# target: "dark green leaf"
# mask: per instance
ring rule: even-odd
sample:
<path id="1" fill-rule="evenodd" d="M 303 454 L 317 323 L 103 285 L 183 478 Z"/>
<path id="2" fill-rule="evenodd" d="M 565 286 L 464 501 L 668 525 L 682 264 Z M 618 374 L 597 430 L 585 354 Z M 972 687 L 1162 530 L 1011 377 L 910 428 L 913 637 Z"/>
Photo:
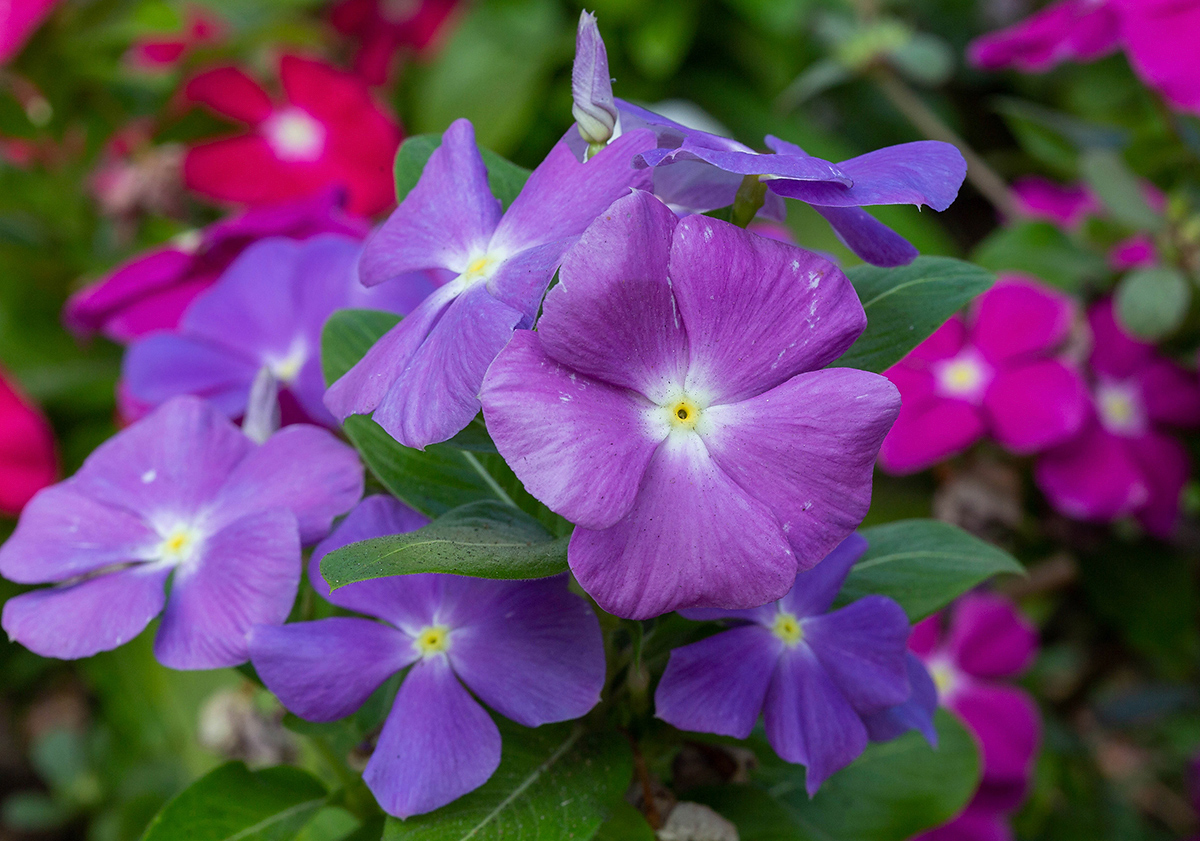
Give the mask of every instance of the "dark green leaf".
<path id="1" fill-rule="evenodd" d="M 172 799 L 148 826 L 142 841 L 284 841 L 293 838 L 305 824 L 326 802 L 325 786 L 307 773 L 291 766 L 280 766 L 252 772 L 241 762 L 230 762 L 212 771 Z"/>
<path id="2" fill-rule="evenodd" d="M 441 136 L 436 134 L 415 135 L 406 139 L 397 153 L 394 164 L 397 203 L 401 202 L 416 184 L 430 156 L 440 146 Z M 506 209 L 520 192 L 531 172 L 488 149 L 479 149 L 488 172 L 489 188 Z"/>
<path id="3" fill-rule="evenodd" d="M 611 816 L 600 828 L 592 841 L 655 841 L 656 836 L 643 815 L 634 807 L 623 800 L 618 800 L 613 805 Z"/>
<path id="4" fill-rule="evenodd" d="M 911 265 L 897 268 L 884 268 L 867 265 L 856 266 L 846 272 L 857 291 L 867 316 L 867 327 L 861 336 L 835 364 L 840 367 L 852 367 L 879 373 L 896 363 L 973 298 L 990 287 L 995 278 L 988 272 L 964 261 L 943 257 L 918 257 Z"/>
<path id="5" fill-rule="evenodd" d="M 567 569 L 566 538 L 555 540 L 532 517 L 509 505 L 485 500 L 458 507 L 417 531 L 356 542 L 329 553 L 321 562 L 322 575 L 334 589 L 359 581 L 389 576 L 422 573 L 444 573 L 494 579 L 532 579 L 555 575 Z"/>
<path id="6" fill-rule="evenodd" d="M 532 730 L 502 725 L 503 753 L 499 769 L 481 788 L 436 811 L 404 820 L 388 820 L 383 841 L 458 841 L 496 839 L 507 841 L 558 841 L 562 839 L 589 839 L 612 813 L 632 777 L 632 763 L 627 741 L 617 733 L 588 734 L 575 724 L 549 725 Z"/>
<path id="7" fill-rule="evenodd" d="M 1156 341 L 1171 335 L 1183 325 L 1189 310 L 1192 294 L 1189 282 L 1177 269 L 1156 267 L 1137 270 L 1129 273 L 1119 283 L 1116 293 L 1116 308 L 1119 321 L 1130 333 L 1147 340 Z"/>
<path id="8" fill-rule="evenodd" d="M 334 312 L 323 326 L 321 341 L 321 360 L 323 374 L 327 385 L 331 385 L 348 371 L 363 357 L 373 344 L 400 321 L 400 316 L 382 311 L 347 309 Z"/>
<path id="9" fill-rule="evenodd" d="M 1076 245 L 1064 232 L 1048 222 L 1024 222 L 999 228 L 979 245 L 972 256 L 975 262 L 991 271 L 1010 271 L 1023 272 L 1067 291 L 1077 291 L 1086 281 L 1102 278 L 1110 271 L 1107 261 L 1099 254 Z"/>
<path id="10" fill-rule="evenodd" d="M 842 600 L 853 600 L 872 593 L 882 594 L 897 600 L 914 622 L 949 604 L 954 598 L 995 574 L 1004 573 L 1024 574 L 1023 567 L 1008 553 L 948 523 L 934 520 L 914 519 L 866 528 L 859 532 L 869 541 L 869 547 L 848 576 L 840 595 Z"/>

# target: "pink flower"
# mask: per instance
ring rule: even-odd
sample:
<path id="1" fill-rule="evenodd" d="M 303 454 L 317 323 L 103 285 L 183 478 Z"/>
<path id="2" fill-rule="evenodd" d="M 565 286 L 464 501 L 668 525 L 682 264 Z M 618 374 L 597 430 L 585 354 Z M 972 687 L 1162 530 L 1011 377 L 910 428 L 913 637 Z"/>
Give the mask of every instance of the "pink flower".
<path id="1" fill-rule="evenodd" d="M 883 443 L 879 464 L 890 473 L 908 473 L 921 470 L 965 449 L 989 433 L 1013 453 L 1030 454 L 1065 441 L 1076 433 L 1087 417 L 1087 390 L 1079 373 L 1056 353 L 1070 332 L 1076 314 L 1071 298 L 1022 276 L 1008 275 L 977 300 L 968 318 L 955 316 L 885 374 L 900 390 L 903 402 L 899 418 Z"/>
<path id="2" fill-rule="evenodd" d="M 1138 234 L 1116 244 L 1110 251 L 1108 257 L 1109 263 L 1115 270 L 1120 271 L 1151 266 L 1157 263 L 1158 255 L 1153 239 L 1145 234 Z"/>
<path id="3" fill-rule="evenodd" d="M 367 223 L 346 215 L 340 209 L 341 195 L 338 189 L 330 189 L 320 195 L 276 206 L 255 208 L 131 260 L 105 278 L 73 294 L 64 308 L 63 319 L 68 328 L 82 337 L 97 332 L 123 344 L 152 331 L 174 329 L 187 306 L 202 291 L 212 284 L 244 249 L 260 239 L 278 235 L 300 240 L 321 233 L 339 233 L 361 238 L 367 234 Z"/>
<path id="4" fill-rule="evenodd" d="M 172 68 L 192 49 L 218 42 L 225 31 L 222 21 L 211 12 L 202 8 L 191 8 L 186 13 L 184 28 L 180 31 L 136 40 L 127 55 L 127 60 L 136 67 L 146 70 L 162 70 Z"/>
<path id="5" fill-rule="evenodd" d="M 420 51 L 428 49 L 444 31 L 460 0 L 342 0 L 331 10 L 331 22 L 338 31 L 356 40 L 358 44 L 354 68 L 369 84 L 378 85 L 386 83 L 394 55 L 405 46 Z"/>
<path id="6" fill-rule="evenodd" d="M 1062 228 L 1073 229 L 1080 225 L 1087 216 L 1099 214 L 1104 211 L 1099 201 L 1087 186 L 1082 184 L 1060 185 L 1040 176 L 1024 176 L 1012 184 L 1012 191 L 1019 210 L 1024 216 L 1051 222 Z"/>
<path id="7" fill-rule="evenodd" d="M 319 62 L 294 56 L 282 57 L 279 74 L 285 96 L 283 102 L 273 102 L 265 90 L 242 71 L 233 67 L 218 68 L 193 78 L 185 88 L 187 98 L 206 105 L 218 113 L 249 125 L 251 132 L 189 148 L 184 163 L 185 182 L 190 188 L 210 197 L 254 206 L 312 195 L 337 184 L 349 190 L 348 211 L 365 216 L 381 212 L 395 200 L 391 163 L 402 136 L 398 125 L 373 101 L 363 80 Z"/>
<path id="8" fill-rule="evenodd" d="M 1200 426 L 1200 385 L 1195 374 L 1157 354 L 1154 345 L 1135 340 L 1118 326 L 1111 299 L 1093 306 L 1088 315 L 1093 335 L 1091 405 L 1085 425 L 1074 439 L 1041 455 L 1035 467 L 1035 480 L 1057 510 L 1076 519 L 1108 521 L 1132 514 L 1154 535 L 1169 536 L 1178 519 L 1179 496 L 1191 470 L 1186 449 L 1168 429 Z"/>
<path id="9" fill-rule="evenodd" d="M 27 40 L 57 4 L 58 0 L 8 0 L 0 4 L 0 63 L 6 62 L 18 53 Z"/>
<path id="10" fill-rule="evenodd" d="M 0 515 L 15 516 L 36 492 L 54 483 L 58 471 L 52 431 L 44 417 L 16 391 L 4 375 L 0 372 Z"/>
<path id="11" fill-rule="evenodd" d="M 997 70 L 1011 67 L 1027 73 L 1044 72 L 1065 61 L 1092 61 L 1113 51 L 1119 46 L 1121 22 L 1117 11 L 1108 0 L 1059 0 L 1009 28 L 981 36 L 968 45 L 967 54 L 971 63 L 985 70 Z"/>
<path id="12" fill-rule="evenodd" d="M 936 614 L 915 626 L 908 647 L 921 658 L 938 688 L 939 703 L 958 716 L 976 738 L 982 755 L 982 777 L 978 790 L 964 812 L 948 824 L 919 837 L 924 841 L 950 841 L 954 839 L 1001 839 L 1009 837 L 1005 815 L 1024 800 L 1040 740 L 1040 717 L 1035 702 L 1026 692 L 1004 682 L 1017 676 L 1030 666 L 1037 649 L 1037 632 L 1009 601 L 992 593 L 972 593 L 961 598 L 950 610 L 948 620 Z"/>
<path id="13" fill-rule="evenodd" d="M 1195 0 L 1111 0 L 1121 15 L 1121 34 L 1130 63 L 1143 82 L 1160 93 L 1168 103 L 1179 109 L 1200 114 L 1200 53 L 1197 49 L 1197 38 L 1200 31 L 1200 3 Z"/>

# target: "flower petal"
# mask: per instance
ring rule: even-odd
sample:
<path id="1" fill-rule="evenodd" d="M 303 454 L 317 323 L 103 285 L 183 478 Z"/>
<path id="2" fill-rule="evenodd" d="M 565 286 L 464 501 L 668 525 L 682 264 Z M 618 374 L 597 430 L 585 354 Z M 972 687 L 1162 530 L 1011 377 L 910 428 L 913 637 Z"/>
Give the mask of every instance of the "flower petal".
<path id="1" fill-rule="evenodd" d="M 899 395 L 889 381 L 881 376 L 852 369 L 831 369 L 799 375 L 750 400 L 707 408 L 701 418 L 711 419 L 712 431 L 704 436 L 705 446 L 720 469 L 776 516 L 802 569 L 810 567 L 831 552 L 861 522 L 869 506 L 873 467 L 881 443 L 899 409 Z"/>
<path id="2" fill-rule="evenodd" d="M 1131 376 L 1150 363 L 1155 357 L 1155 345 L 1135 339 L 1118 324 L 1112 299 L 1107 299 L 1092 306 L 1088 312 L 1088 320 L 1092 333 L 1092 350 L 1089 362 L 1096 372 L 1109 378 L 1121 380 Z"/>
<path id="3" fill-rule="evenodd" d="M 613 526 L 599 531 L 576 526 L 569 547 L 568 561 L 579 583 L 607 612 L 640 620 L 685 607 L 749 608 L 780 598 L 794 582 L 797 564 L 778 522 L 767 508 L 735 484 L 708 455 L 699 436 L 688 433 L 680 439 L 668 438 L 653 455 L 630 514 Z"/>
<path id="4" fill-rule="evenodd" d="M 495 771 L 501 759 L 501 738 L 495 723 L 459 682 L 442 656 L 422 660 L 409 671 L 401 687 L 362 777 L 386 813 L 402 818 L 431 811 L 452 801 L 483 784 Z"/>
<path id="5" fill-rule="evenodd" d="M 529 727 L 582 717 L 597 704 L 605 681 L 605 657 L 599 621 L 587 602 L 567 589 L 566 575 L 531 581 L 482 581 L 448 578 L 446 588 L 470 587 L 480 591 L 482 603 L 468 619 L 460 614 L 447 652 L 453 669 L 466 686 L 487 705 L 508 718 Z"/>
<path id="6" fill-rule="evenodd" d="M 833 612 L 803 619 L 804 640 L 851 705 L 861 713 L 873 713 L 904 702 L 910 693 L 905 656 L 909 625 L 903 609 L 894 600 L 878 595 L 869 595 Z"/>
<path id="7" fill-rule="evenodd" d="M 1128 440 L 1128 446 L 1145 479 L 1148 496 L 1135 513 L 1142 524 L 1149 532 L 1162 539 L 1167 539 L 1172 535 L 1180 518 L 1181 495 L 1191 473 L 1190 458 L 1186 447 L 1176 438 L 1158 432 L 1151 432 L 1141 437 Z"/>
<path id="8" fill-rule="evenodd" d="M 702 390 L 715 403 L 735 402 L 759 394 L 800 373 L 824 367 L 842 354 L 865 328 L 866 319 L 855 292 L 845 275 L 827 260 L 797 247 L 758 236 L 709 217 L 693 216 L 681 221 L 675 231 L 668 269 L 676 302 L 688 339 L 691 359 L 686 388 Z"/>
<path id="9" fill-rule="evenodd" d="M 135 638 L 163 608 L 166 598 L 164 586 L 172 569 L 164 565 L 138 564 L 126 569 L 107 573 L 72 585 L 42 589 L 15 596 L 4 603 L 1 625 L 11 640 L 18 642 L 40 656 L 61 659 L 76 659 L 116 648 Z"/>
<path id="10" fill-rule="evenodd" d="M 1126 440 L 1106 431 L 1094 420 L 1072 441 L 1043 453 L 1035 464 L 1034 477 L 1038 485 L 1058 511 L 1070 517 L 1087 520 L 1110 521 L 1130 513 L 1148 500 L 1149 488 L 1142 470 L 1130 452 Z"/>
<path id="11" fill-rule="evenodd" d="M 813 567 L 798 574 L 795 585 L 779 602 L 779 608 L 798 617 L 817 617 L 825 614 L 833 603 L 851 569 L 868 547 L 867 540 L 856 532 L 849 535 Z"/>
<path id="12" fill-rule="evenodd" d="M 783 642 L 768 630 L 755 624 L 722 632 L 695 643 L 674 649 L 655 693 L 655 716 L 682 730 L 720 734 L 742 739 L 749 736 L 762 711 L 768 688 L 783 646 Z"/>
<path id="13" fill-rule="evenodd" d="M 910 651 L 905 658 L 907 675 L 911 693 L 908 699 L 900 704 L 863 717 L 871 741 L 876 742 L 890 741 L 911 730 L 918 730 L 932 747 L 937 748 L 938 736 L 933 720 L 938 704 L 937 689 L 932 679 L 919 658 Z"/>
<path id="14" fill-rule="evenodd" d="M 327 165 L 280 161 L 266 139 L 257 135 L 242 135 L 199 144 L 188 149 L 183 164 L 185 185 L 200 194 L 225 201 L 253 204 L 284 201 L 310 195 L 320 190 L 336 179 Z"/>
<path id="15" fill-rule="evenodd" d="M 1054 350 L 1068 338 L 1076 316 L 1076 306 L 1072 297 L 1018 275 L 1007 275 L 976 300 L 971 315 L 971 342 L 988 360 L 995 362 Z"/>
<path id="16" fill-rule="evenodd" d="M 1192 428 L 1200 425 L 1200 382 L 1195 374 L 1165 359 L 1157 359 L 1150 362 L 1136 374 L 1138 385 L 1148 416 L 1156 423 L 1183 428 Z"/>
<path id="17" fill-rule="evenodd" d="M 975 592 L 963 596 L 953 608 L 954 616 L 950 629 L 948 647 L 957 665 L 967 673 L 979 678 L 1000 678 L 1016 676 L 1030 666 L 1036 653 L 1038 637 L 1035 627 L 1006 599 L 989 593 Z"/>
<path id="18" fill-rule="evenodd" d="M 1080 430 L 1091 414 L 1091 398 L 1080 373 L 1074 368 L 1059 360 L 1042 360 L 999 370 L 984 396 L 983 407 L 988 416 L 992 433 L 1001 445 L 1019 455 L 1034 453 L 1064 442 Z"/>
<path id="19" fill-rule="evenodd" d="M 1017 688 L 998 684 L 973 684 L 956 693 L 949 704 L 976 736 L 981 746 L 983 770 L 982 785 L 1008 791 L 1007 803 L 993 803 L 994 808 L 1012 808 L 1020 802 L 1030 778 L 1040 739 L 1040 719 L 1036 704 L 1025 692 Z"/>
<path id="20" fill-rule="evenodd" d="M 840 241 L 861 259 L 876 266 L 889 267 L 908 265 L 919 255 L 917 249 L 903 237 L 859 207 L 834 207 L 819 205 L 811 205 L 829 223 Z"/>
<path id="21" fill-rule="evenodd" d="M 984 435 L 986 427 L 981 412 L 966 401 L 954 399 L 935 399 L 912 409 L 902 406 L 896 421 L 884 440 L 880 450 L 880 466 L 889 473 L 901 475 L 923 470 L 969 447 Z"/>
<path id="22" fill-rule="evenodd" d="M 249 659 L 248 635 L 252 626 L 285 622 L 296 596 L 300 578 L 300 547 L 293 515 L 281 509 L 248 515 L 207 538 L 196 557 L 178 567 L 154 646 L 156 658 L 167 667 L 179 669 L 206 669 L 237 665 Z"/>
<path id="23" fill-rule="evenodd" d="M 257 360 L 236 350 L 201 339 L 158 332 L 136 341 L 127 349 L 122 366 L 123 379 L 132 397 L 150 406 L 157 406 L 177 396 L 192 395 L 205 399 L 230 418 L 238 418 L 245 411 L 251 384 L 260 367 Z"/>
<path id="24" fill-rule="evenodd" d="M 206 105 L 222 115 L 253 125 L 267 118 L 273 110 L 272 102 L 261 86 L 239 69 L 232 67 L 221 67 L 198 75 L 189 80 L 184 90 L 184 95 L 188 100 Z"/>
<path id="25" fill-rule="evenodd" d="M 410 638 L 394 628 L 371 620 L 337 617 L 277 626 L 259 624 L 251 630 L 249 640 L 250 656 L 257 674 L 288 710 L 309 721 L 332 721 L 352 714 L 389 677 L 417 660 L 419 655 Z"/>

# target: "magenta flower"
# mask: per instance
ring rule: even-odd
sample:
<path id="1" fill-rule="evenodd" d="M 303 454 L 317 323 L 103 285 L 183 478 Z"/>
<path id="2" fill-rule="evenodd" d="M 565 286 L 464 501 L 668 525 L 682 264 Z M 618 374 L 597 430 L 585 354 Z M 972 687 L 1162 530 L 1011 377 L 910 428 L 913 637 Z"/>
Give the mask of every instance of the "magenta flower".
<path id="1" fill-rule="evenodd" d="M 920 837 L 922 841 L 1001 837 L 986 833 L 1001 832 L 1006 828 L 1006 815 L 1025 797 L 1040 739 L 1040 718 L 1035 702 L 1024 691 L 1002 682 L 1017 676 L 1031 664 L 1037 648 L 1037 632 L 1007 600 L 993 594 L 975 593 L 963 597 L 950 609 L 946 635 L 942 631 L 943 616 L 936 615 L 921 622 L 914 629 L 908 645 L 924 662 L 938 687 L 939 703 L 957 715 L 974 735 L 981 749 L 983 769 L 980 786 L 965 812 L 949 824 Z M 975 837 L 970 831 L 985 833 Z"/>
<path id="2" fill-rule="evenodd" d="M 581 717 L 598 702 L 605 677 L 605 659 L 598 620 L 585 600 L 568 592 L 566 576 L 527 581 L 497 581 L 445 575 L 424 574 L 362 581 L 329 593 L 332 603 L 375 618 L 337 618 L 253 629 L 250 642 L 253 664 L 267 686 L 294 713 L 309 720 L 328 721 L 350 715 L 389 677 L 408 668 L 363 777 L 385 811 L 401 818 L 437 809 L 483 784 L 497 768 L 501 754 L 500 731 L 479 702 L 528 727 Z M 313 570 L 325 553 L 355 540 L 409 531 L 421 525 L 422 517 L 388 496 L 367 498 L 314 553 Z M 323 594 L 328 592 L 318 574 L 311 578 Z"/>
<path id="3" fill-rule="evenodd" d="M 1196 33 L 1200 31 L 1200 5 L 1193 0 L 1112 0 L 1122 19 L 1121 35 L 1131 65 L 1143 82 L 1156 91 L 1175 108 L 1200 115 L 1200 57 L 1196 50 Z"/>
<path id="4" fill-rule="evenodd" d="M 355 40 L 358 45 L 354 61 L 355 70 L 371 85 L 381 85 L 387 82 L 395 55 L 406 48 L 418 51 L 428 50 L 443 37 L 461 0 L 342 0 L 330 10 L 330 20 L 335 29 Z"/>
<path id="5" fill-rule="evenodd" d="M 608 613 L 642 619 L 684 607 L 750 608 L 780 598 L 792 587 L 798 569 L 811 567 L 851 533 L 868 509 L 873 458 L 898 409 L 898 395 L 885 378 L 855 369 L 826 369 L 861 333 L 866 319 L 851 284 L 836 267 L 816 255 L 702 216 L 679 220 L 662 202 L 642 191 L 615 202 L 563 259 L 559 283 L 546 297 L 537 332 L 518 331 L 490 367 L 480 392 L 486 423 L 502 456 L 533 495 L 577 525 L 569 545 L 569 564 L 580 584 Z"/>
<path id="6" fill-rule="evenodd" d="M 988 71 L 1011 67 L 1027 73 L 1044 72 L 1065 61 L 1089 62 L 1114 51 L 1119 46 L 1121 21 L 1114 3 L 1109 0 L 1057 0 L 1033 15 L 1006 29 L 977 38 L 968 46 L 967 55 L 971 63 Z"/>
<path id="7" fill-rule="evenodd" d="M 82 337 L 97 331 L 123 344 L 158 329 L 172 330 L 191 301 L 214 282 L 246 247 L 260 239 L 278 235 L 300 240 L 321 233 L 336 233 L 358 238 L 366 236 L 368 225 L 340 211 L 341 192 L 333 188 L 316 196 L 281 205 L 256 208 L 235 217 L 215 223 L 191 237 L 177 241 L 129 261 L 107 277 L 73 294 L 64 308 L 63 320 L 71 330 Z"/>
<path id="8" fill-rule="evenodd" d="M 905 701 L 910 695 L 905 646 L 910 626 L 903 610 L 895 601 L 879 595 L 867 596 L 839 610 L 828 612 L 848 573 L 868 544 L 861 536 L 851 535 L 814 568 L 798 575 L 791 590 L 778 601 L 748 610 L 701 610 L 684 612 L 689 619 L 739 619 L 738 626 L 673 651 L 655 694 L 656 716 L 680 729 L 721 734 L 740 739 L 747 738 L 762 713 L 768 740 L 778 755 L 786 761 L 806 765 L 806 788 L 811 797 L 831 774 L 850 764 L 866 747 L 869 732 L 862 716 L 879 713 Z"/>
<path id="9" fill-rule="evenodd" d="M 1078 371 L 1057 354 L 1071 330 L 1076 315 L 1072 298 L 1021 276 L 1009 275 L 977 299 L 968 318 L 955 316 L 886 373 L 899 389 L 904 401 L 898 420 L 885 440 L 880 453 L 880 465 L 889 472 L 902 474 L 921 470 L 964 450 L 989 433 L 1006 448 L 1018 454 L 1034 453 L 1065 441 L 1081 429 L 1088 412 L 1087 389 Z"/>
<path id="10" fill-rule="evenodd" d="M 58 4 L 58 0 L 10 0 L 0 6 L 0 63 L 6 62 L 18 53 L 32 34 Z"/>
<path id="11" fill-rule="evenodd" d="M 222 67 L 197 76 L 186 85 L 186 96 L 233 120 L 248 124 L 251 132 L 190 147 L 183 162 L 186 186 L 211 198 L 256 206 L 317 194 L 334 185 L 348 190 L 348 211 L 366 217 L 382 211 L 394 201 L 392 161 L 402 136 L 398 124 L 374 102 L 363 80 L 319 62 L 294 56 L 285 56 L 280 60 L 279 75 L 286 99 L 276 104 L 259 84 L 235 67 Z"/>
<path id="12" fill-rule="evenodd" d="M 336 424 L 322 403 L 325 389 L 319 354 L 322 327 L 330 315 L 340 308 L 368 308 L 405 313 L 436 287 L 426 275 L 416 275 L 381 289 L 367 290 L 358 283 L 356 267 L 362 245 L 356 239 L 325 233 L 302 242 L 281 238 L 263 239 L 245 250 L 215 283 L 192 301 L 175 330 L 154 332 L 133 342 L 124 357 L 123 372 L 127 393 L 122 405 L 142 407 L 143 412 L 179 395 L 190 394 L 206 398 L 229 417 L 238 418 L 245 412 L 251 385 L 259 371 L 266 367 L 295 404 L 300 418 L 328 425 Z"/>
<path id="13" fill-rule="evenodd" d="M 38 491 L 54 482 L 58 469 L 53 433 L 49 424 L 39 411 L 20 394 L 4 373 L 0 371 L 0 516 L 15 516 Z"/>
<path id="14" fill-rule="evenodd" d="M 97 448 L 74 476 L 37 494 L 25 509 L 12 537 L 0 548 L 0 574 L 18 583 L 54 583 L 58 585 L 20 595 L 4 603 L 2 623 L 9 636 L 42 656 L 73 659 L 118 647 L 138 635 L 157 614 L 164 614 L 155 641 L 155 656 L 166 666 L 181 669 L 205 669 L 235 665 L 249 659 L 246 634 L 254 624 L 283 622 L 292 606 L 300 578 L 300 544 L 324 537 L 334 517 L 348 510 L 362 496 L 363 472 L 355 452 L 324 430 L 309 426 L 286 427 L 259 447 L 208 404 L 194 398 L 177 398 Z"/>
<path id="15" fill-rule="evenodd" d="M 1158 251 L 1153 239 L 1149 236 L 1144 234 L 1137 234 L 1114 245 L 1108 255 L 1109 265 L 1117 271 L 1126 271 L 1131 269 L 1149 267 L 1158 263 Z"/>
<path id="16" fill-rule="evenodd" d="M 1061 185 L 1040 176 L 1024 176 L 1013 183 L 1012 192 L 1019 211 L 1026 217 L 1048 221 L 1064 229 L 1075 229 L 1089 216 L 1103 214 L 1103 206 L 1091 190 L 1084 184 Z"/>
<path id="17" fill-rule="evenodd" d="M 1092 371 L 1092 397 L 1086 421 L 1077 437 L 1039 456 L 1034 473 L 1037 483 L 1058 511 L 1078 519 L 1108 521 L 1133 513 L 1152 534 L 1165 537 L 1172 532 L 1179 515 L 1179 497 L 1190 471 L 1187 449 L 1169 430 L 1200 426 L 1200 387 L 1195 374 L 1158 355 L 1153 345 L 1132 338 L 1117 325 L 1111 299 L 1093 306 L 1088 315 L 1094 339 L 1089 363 Z"/>
<path id="18" fill-rule="evenodd" d="M 143 36 L 135 41 L 125 59 L 133 66 L 144 70 L 159 71 L 171 69 L 179 63 L 188 53 L 197 48 L 213 45 L 222 39 L 226 28 L 223 21 L 209 10 L 190 6 L 184 13 L 185 17 L 182 29 L 175 32 L 166 32 L 152 36 Z"/>
<path id="19" fill-rule="evenodd" d="M 486 369 L 517 327 L 531 327 L 546 289 L 564 253 L 603 210 L 643 180 L 630 166 L 630 158 L 654 143 L 649 132 L 630 132 L 585 163 L 578 162 L 562 139 L 534 171 L 520 194 L 504 214 L 488 188 L 486 171 L 469 121 L 457 120 L 444 134 L 442 144 L 431 156 L 417 185 L 368 243 L 360 261 L 361 280 L 369 287 L 414 271 L 435 271 L 451 278 L 371 348 L 361 361 L 327 391 L 326 405 L 337 418 L 374 412 L 374 420 L 402 444 L 419 448 L 451 438 L 479 412 L 478 392 Z"/>

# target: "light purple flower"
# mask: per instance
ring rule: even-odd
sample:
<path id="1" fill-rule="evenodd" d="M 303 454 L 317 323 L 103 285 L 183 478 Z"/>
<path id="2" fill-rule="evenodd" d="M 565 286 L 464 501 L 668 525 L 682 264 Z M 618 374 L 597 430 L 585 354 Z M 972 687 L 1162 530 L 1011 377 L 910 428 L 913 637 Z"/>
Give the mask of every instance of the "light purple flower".
<path id="1" fill-rule="evenodd" d="M 864 211 L 862 206 L 896 204 L 928 205 L 941 212 L 955 200 L 966 173 L 966 161 L 954 145 L 936 141 L 920 141 L 888 147 L 835 164 L 809 155 L 798 146 L 769 135 L 765 142 L 774 154 L 761 154 L 736 141 L 687 127 L 618 99 L 623 129 L 650 128 L 658 138 L 658 148 L 635 157 L 635 165 L 654 167 L 654 193 L 680 212 L 702 213 L 732 204 L 745 176 L 759 176 L 771 195 L 804 201 L 826 218 L 844 244 L 865 261 L 885 267 L 910 263 L 918 254 L 910 243 Z M 781 208 L 766 206 L 769 216 L 781 218 Z"/>
<path id="2" fill-rule="evenodd" d="M 348 510 L 362 495 L 363 471 L 355 453 L 323 429 L 301 425 L 285 428 L 259 447 L 210 405 L 193 397 L 176 398 L 96 449 L 73 477 L 39 493 L 27 506 L 13 535 L 0 549 L 0 574 L 16 582 L 59 584 L 12 598 L 4 606 L 2 623 L 9 636 L 40 655 L 71 660 L 120 646 L 138 634 L 162 611 L 154 652 L 162 664 L 179 669 L 204 669 L 235 665 L 248 659 L 246 635 L 251 625 L 284 622 L 295 597 L 301 571 L 300 546 L 324 536 L 334 517 Z M 172 578 L 169 599 L 164 585 Z"/>
<path id="3" fill-rule="evenodd" d="M 589 144 L 602 147 L 612 138 L 619 116 L 614 100 L 605 46 L 600 36 L 595 15 L 583 10 L 578 26 L 575 57 L 572 70 L 572 90 L 573 102 L 572 113 L 575 118 L 581 138 Z"/>
<path id="4" fill-rule="evenodd" d="M 323 325 L 334 310 L 356 307 L 405 312 L 436 287 L 430 276 L 417 273 L 380 290 L 368 290 L 358 283 L 356 265 L 362 244 L 348 237 L 325 233 L 302 242 L 284 238 L 262 239 L 238 257 L 215 284 L 195 298 L 174 330 L 153 332 L 130 344 L 122 368 L 130 405 L 152 408 L 175 396 L 188 393 L 208 399 L 233 419 L 245 413 L 251 385 L 259 371 L 267 368 L 299 407 L 299 418 L 333 426 L 334 420 L 322 403 L 325 387 L 320 364 L 320 341 Z"/>
<path id="5" fill-rule="evenodd" d="M 331 721 L 353 713 L 386 679 L 408 667 L 363 778 L 385 811 L 401 818 L 437 809 L 483 784 L 500 764 L 501 742 L 497 726 L 475 697 L 506 717 L 528 727 L 581 717 L 597 703 L 606 673 L 599 622 L 586 601 L 568 592 L 566 576 L 529 581 L 497 581 L 445 575 L 423 574 L 363 581 L 338 589 L 327 597 L 335 604 L 382 620 L 343 617 L 279 626 L 259 626 L 251 635 L 252 660 L 260 677 L 290 710 L 308 720 Z M 388 496 L 366 499 L 314 554 L 314 565 L 326 551 L 355 540 L 412 530 L 424 519 Z"/>
<path id="6" fill-rule="evenodd" d="M 401 444 L 417 448 L 448 439 L 467 425 L 479 410 L 478 390 L 486 369 L 517 327 L 529 327 L 564 252 L 610 203 L 649 178 L 631 169 L 631 156 L 652 147 L 654 138 L 647 132 L 629 132 L 585 163 L 580 163 L 562 139 L 535 171 L 505 214 L 488 188 L 486 171 L 469 121 L 459 119 L 447 130 L 412 191 L 367 245 L 359 265 L 363 282 L 369 286 L 418 270 L 438 270 L 453 277 L 370 349 L 363 359 L 329 389 L 324 403 L 337 418 L 368 413 Z"/>
<path id="7" fill-rule="evenodd" d="M 868 546 L 860 535 L 851 535 L 814 568 L 797 576 L 791 590 L 780 600 L 750 610 L 730 611 L 709 610 L 687 611 L 683 615 L 693 619 L 735 619 L 744 624 L 673 651 L 655 695 L 656 716 L 680 729 L 747 738 L 762 713 L 768 741 L 783 760 L 806 765 L 806 789 L 813 796 L 825 779 L 854 760 L 865 749 L 869 736 L 862 716 L 880 713 L 907 700 L 910 694 L 906 646 L 910 626 L 902 608 L 889 598 L 872 594 L 836 611 L 827 613 L 855 561 Z"/>
<path id="8" fill-rule="evenodd" d="M 857 526 L 869 506 L 872 461 L 900 406 L 896 389 L 879 375 L 851 369 L 820 370 L 843 353 L 864 328 L 865 316 L 850 282 L 835 266 L 811 253 L 706 217 L 678 218 L 649 193 L 637 192 L 614 203 L 564 258 L 559 283 L 547 296 L 537 332 L 518 331 L 489 369 L 480 393 L 489 430 L 501 454 L 533 495 L 577 525 L 569 546 L 569 564 L 582 586 L 608 613 L 642 619 L 683 607 L 748 608 L 779 598 L 791 587 L 798 569 L 813 566 Z"/>

